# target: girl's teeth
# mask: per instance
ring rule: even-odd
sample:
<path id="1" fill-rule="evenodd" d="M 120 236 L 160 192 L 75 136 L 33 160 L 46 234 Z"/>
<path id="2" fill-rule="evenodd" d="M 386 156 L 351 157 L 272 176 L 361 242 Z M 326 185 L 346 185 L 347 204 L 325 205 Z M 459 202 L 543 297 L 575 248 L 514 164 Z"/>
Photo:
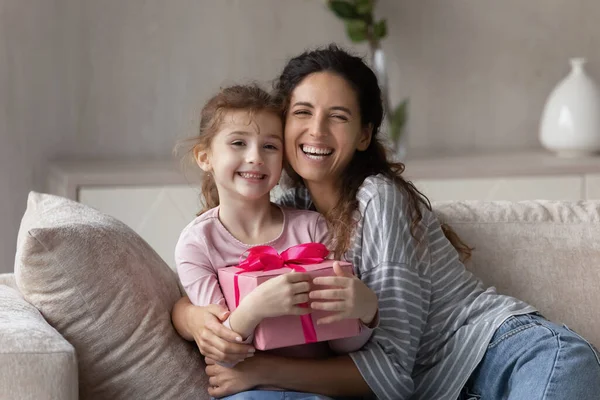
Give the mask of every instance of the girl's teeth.
<path id="1" fill-rule="evenodd" d="M 244 178 L 251 179 L 261 179 L 265 176 L 263 175 L 256 174 L 244 173 L 240 173 L 238 174 Z"/>

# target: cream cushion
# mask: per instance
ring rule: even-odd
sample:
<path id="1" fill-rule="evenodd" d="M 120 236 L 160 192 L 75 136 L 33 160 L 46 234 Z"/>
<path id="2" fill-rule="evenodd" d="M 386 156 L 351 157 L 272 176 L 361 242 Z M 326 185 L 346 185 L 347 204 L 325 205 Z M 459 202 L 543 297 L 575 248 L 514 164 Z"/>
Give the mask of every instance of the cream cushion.
<path id="1" fill-rule="evenodd" d="M 59 197 L 31 192 L 20 229 L 15 264 L 16 283 L 23 296 L 41 312 L 45 319 L 73 345 L 77 353 L 80 399 L 199 399 L 206 396 L 207 383 L 200 355 L 193 343 L 186 342 L 177 333 L 171 323 L 170 314 L 173 305 L 181 296 L 176 275 L 140 237 L 124 224 L 87 206 Z"/>
<path id="2" fill-rule="evenodd" d="M 0 399 L 62 399 L 69 400 L 78 398 L 77 376 L 77 362 L 74 348 L 54 329 L 48 325 L 38 310 L 32 305 L 26 302 L 18 291 L 8 286 L 0 284 L 0 341 Z M 22 396 L 24 388 L 28 390 L 27 397 Z"/>
<path id="3" fill-rule="evenodd" d="M 441 220 L 450 224 L 464 241 L 474 247 L 473 256 L 467 267 L 488 285 L 493 285 L 501 292 L 521 299 L 537 307 L 544 316 L 554 321 L 565 324 L 600 348 L 600 201 L 575 202 L 534 201 L 514 202 L 492 202 L 435 202 L 434 207 Z"/>

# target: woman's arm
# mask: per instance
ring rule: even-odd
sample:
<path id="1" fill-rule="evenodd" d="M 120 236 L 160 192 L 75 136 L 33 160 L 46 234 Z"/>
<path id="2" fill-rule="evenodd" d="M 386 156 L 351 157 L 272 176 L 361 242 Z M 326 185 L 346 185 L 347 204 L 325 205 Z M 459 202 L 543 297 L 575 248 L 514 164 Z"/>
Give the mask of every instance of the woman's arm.
<path id="1" fill-rule="evenodd" d="M 283 388 L 291 390 L 322 394 L 335 397 L 340 396 L 373 396 L 372 392 L 349 356 L 343 356 L 325 359 L 302 359 L 281 357 L 260 353 L 230 369 L 214 364 L 208 365 L 206 371 L 209 376 L 209 394 L 214 397 L 221 397 L 241 392 L 259 386 L 266 386 Z"/>
<path id="2" fill-rule="evenodd" d="M 187 297 L 183 297 L 174 306 L 172 312 L 172 321 L 177 332 L 186 340 L 194 340 L 197 344 L 201 353 L 205 356 L 220 362 L 233 363 L 241 361 L 254 354 L 254 349 L 251 345 L 239 343 L 241 339 L 240 335 L 224 326 L 222 322 L 229 316 L 229 312 L 222 306 L 213 304 L 206 306 L 194 306 Z"/>

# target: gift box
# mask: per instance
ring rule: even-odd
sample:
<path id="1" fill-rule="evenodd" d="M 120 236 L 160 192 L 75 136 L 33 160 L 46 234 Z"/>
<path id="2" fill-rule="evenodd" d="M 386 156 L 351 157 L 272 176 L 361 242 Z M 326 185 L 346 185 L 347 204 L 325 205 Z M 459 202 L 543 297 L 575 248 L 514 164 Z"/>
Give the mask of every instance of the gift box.
<path id="1" fill-rule="evenodd" d="M 242 299 L 257 287 L 268 280 L 291 271 L 306 272 L 313 277 L 330 276 L 335 276 L 333 269 L 333 260 L 324 260 L 328 252 L 322 244 L 310 243 L 290 248 L 280 255 L 270 246 L 260 246 L 250 249 L 248 257 L 236 267 L 222 268 L 218 270 L 219 282 L 230 312 L 234 310 Z M 355 336 L 359 334 L 360 328 L 358 319 L 347 319 L 329 324 L 317 325 L 317 320 L 333 313 L 314 309 L 311 314 L 300 316 L 294 316 L 290 315 L 264 319 L 256 328 L 254 334 L 254 346 L 260 350 L 265 350 Z M 339 262 L 344 272 L 353 273 L 352 264 L 345 262 Z M 326 289 L 327 287 L 319 285 L 318 289 Z"/>

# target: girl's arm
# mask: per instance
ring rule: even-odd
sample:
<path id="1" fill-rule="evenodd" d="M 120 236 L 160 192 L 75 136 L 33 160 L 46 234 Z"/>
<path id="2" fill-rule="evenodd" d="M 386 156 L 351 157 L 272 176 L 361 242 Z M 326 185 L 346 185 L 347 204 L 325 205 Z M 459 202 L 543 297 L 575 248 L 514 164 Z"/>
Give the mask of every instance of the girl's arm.
<path id="1" fill-rule="evenodd" d="M 189 340 L 195 340 L 202 354 L 213 359 L 230 365 L 240 361 L 253 354 L 254 349 L 250 346 L 241 343 L 242 339 L 240 334 L 229 329 L 228 320 L 229 314 L 218 280 L 217 275 L 210 258 L 208 248 L 201 235 L 190 226 L 183 231 L 176 246 L 175 253 L 175 259 L 179 278 L 188 296 L 178 301 L 172 311 L 172 319 L 175 327 L 181 336 Z"/>

